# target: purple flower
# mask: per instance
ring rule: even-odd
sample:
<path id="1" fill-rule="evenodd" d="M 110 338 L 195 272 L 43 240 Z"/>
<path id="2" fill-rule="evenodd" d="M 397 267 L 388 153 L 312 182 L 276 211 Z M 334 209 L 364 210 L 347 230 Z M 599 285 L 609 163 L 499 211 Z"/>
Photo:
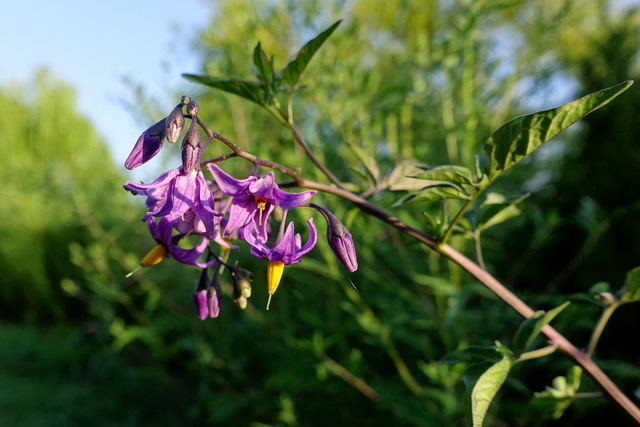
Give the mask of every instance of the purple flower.
<path id="1" fill-rule="evenodd" d="M 192 211 L 195 216 L 191 222 L 195 232 L 214 239 L 217 233 L 215 217 L 222 215 L 214 210 L 214 201 L 213 196 L 200 170 L 194 170 L 187 172 L 182 168 L 176 168 L 164 173 L 156 180 L 149 184 L 139 184 L 129 181 L 125 183 L 123 187 L 134 194 L 147 196 L 146 202 L 148 210 L 143 220 L 148 220 L 152 217 L 165 217 L 169 219 L 172 225 L 182 220 Z"/>
<path id="2" fill-rule="evenodd" d="M 232 177 L 213 164 L 207 164 L 208 167 L 220 189 L 226 194 L 233 197 L 229 211 L 229 217 L 223 235 L 225 237 L 245 226 L 252 223 L 263 241 L 267 241 L 267 219 L 277 204 L 284 209 L 292 209 L 298 207 L 309 200 L 316 192 L 312 190 L 299 193 L 288 193 L 281 190 L 275 182 L 275 175 L 272 171 L 260 177 L 254 176 L 239 180 Z"/>
<path id="3" fill-rule="evenodd" d="M 165 117 L 163 119 L 153 125 L 144 132 L 138 139 L 135 145 L 125 162 L 125 167 L 131 170 L 141 165 L 149 160 L 159 152 L 166 134 L 166 130 L 167 126 Z"/>
<path id="4" fill-rule="evenodd" d="M 203 262 L 198 261 L 204 253 L 209 248 L 210 239 L 206 237 L 202 237 L 199 243 L 195 246 L 191 248 L 183 248 L 177 245 L 187 235 L 183 234 L 173 235 L 174 230 L 173 223 L 164 216 L 158 220 L 150 219 L 147 222 L 150 233 L 157 243 L 163 246 L 167 250 L 168 254 L 180 262 L 189 265 L 205 268 L 213 264 L 216 260 Z"/>
<path id="5" fill-rule="evenodd" d="M 241 232 L 241 237 L 250 245 L 252 254 L 257 257 L 261 258 L 265 258 L 270 261 L 278 261 L 284 264 L 293 264 L 299 262 L 303 256 L 309 252 L 315 245 L 317 241 L 317 231 L 312 218 L 308 218 L 307 222 L 309 227 L 309 234 L 307 242 L 303 245 L 301 243 L 301 238 L 300 234 L 294 234 L 294 226 L 293 221 L 289 223 L 285 232 L 276 244 L 271 249 L 261 240 L 254 235 L 255 228 L 251 227 L 244 227 Z"/>

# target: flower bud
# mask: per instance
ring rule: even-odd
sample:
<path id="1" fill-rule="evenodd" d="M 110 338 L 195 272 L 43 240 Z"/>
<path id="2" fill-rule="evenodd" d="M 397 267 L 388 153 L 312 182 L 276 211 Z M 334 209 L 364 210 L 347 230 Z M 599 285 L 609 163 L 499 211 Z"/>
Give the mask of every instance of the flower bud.
<path id="1" fill-rule="evenodd" d="M 207 272 L 208 268 L 204 268 L 201 273 L 197 281 L 193 296 L 196 313 L 201 320 L 205 320 L 209 316 L 210 312 L 208 301 L 208 295 L 209 281 Z"/>
<path id="2" fill-rule="evenodd" d="M 353 240 L 351 235 L 346 227 L 328 210 L 320 206 L 310 203 L 309 205 L 319 211 L 325 218 L 327 222 L 327 239 L 330 246 L 336 256 L 347 269 L 351 272 L 356 271 L 358 267 L 357 256 Z"/>
<path id="3" fill-rule="evenodd" d="M 194 302 L 196 313 L 201 320 L 205 320 L 209 315 L 210 311 L 209 310 L 207 290 L 205 289 L 193 293 Z"/>
<path id="4" fill-rule="evenodd" d="M 200 168 L 200 156 L 202 149 L 200 144 L 201 140 L 200 134 L 197 128 L 197 124 L 195 120 L 192 120 L 191 124 L 182 142 L 182 155 L 183 169 L 187 172 L 191 172 Z"/>
<path id="5" fill-rule="evenodd" d="M 155 156 L 160 150 L 166 134 L 166 117 L 153 125 L 141 134 L 131 152 L 125 161 L 125 167 L 131 170 L 143 164 Z"/>
<path id="6" fill-rule="evenodd" d="M 166 137 L 167 141 L 171 143 L 175 143 L 178 139 L 184 127 L 185 121 L 182 110 L 183 104 L 181 101 L 172 111 L 167 118 L 166 123 Z"/>
<path id="7" fill-rule="evenodd" d="M 190 99 L 188 104 L 187 107 L 187 112 L 190 116 L 195 117 L 199 112 L 199 105 L 192 99 Z"/>
<path id="8" fill-rule="evenodd" d="M 248 302 L 246 297 L 240 296 L 242 297 L 237 298 L 236 301 L 236 302 L 241 309 L 246 309 Z"/>
<path id="9" fill-rule="evenodd" d="M 208 290 L 207 297 L 208 313 L 211 318 L 216 318 L 219 316 L 221 303 L 222 299 L 222 295 L 219 289 L 212 283 Z"/>

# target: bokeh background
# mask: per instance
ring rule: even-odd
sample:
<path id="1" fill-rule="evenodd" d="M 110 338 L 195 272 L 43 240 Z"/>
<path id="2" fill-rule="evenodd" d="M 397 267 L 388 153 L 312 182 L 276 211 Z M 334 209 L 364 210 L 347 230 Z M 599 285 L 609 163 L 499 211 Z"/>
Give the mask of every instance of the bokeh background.
<path id="1" fill-rule="evenodd" d="M 551 107 L 640 75 L 640 6 L 637 1 L 562 0 L 506 1 L 437 0 L 249 1 L 124 2 L 80 3 L 59 0 L 7 5 L 0 18 L 3 52 L 0 67 L 0 426 L 218 425 L 231 426 L 441 426 L 464 425 L 464 365 L 437 364 L 445 354 L 467 346 L 509 342 L 521 319 L 460 269 L 335 197 L 317 195 L 317 202 L 327 206 L 350 227 L 358 249 L 360 270 L 348 275 L 322 242 L 303 262 L 289 268 L 269 311 L 265 311 L 264 263 L 242 250 L 237 258 L 256 274 L 249 306 L 243 311 L 227 295 L 219 318 L 202 322 L 194 314 L 191 295 L 198 271 L 169 260 L 125 278 L 153 244 L 140 220 L 145 205 L 120 188 L 126 179 L 154 180 L 162 169 L 179 164 L 179 150 L 173 147 L 132 174 L 121 165 L 142 130 L 168 113 L 184 93 L 196 99 L 208 126 L 255 154 L 303 170 L 308 178 L 322 180 L 278 123 L 264 111 L 242 99 L 188 83 L 179 75 L 184 72 L 253 79 L 252 51 L 259 40 L 279 68 L 308 40 L 341 18 L 342 23 L 313 60 L 303 78 L 306 87 L 296 95 L 296 120 L 315 151 L 344 182 L 412 225 L 429 231 L 422 212 L 438 212 L 436 203 L 390 208 L 404 193 L 401 188 L 384 188 L 389 176 L 418 161 L 427 165 L 456 164 L 472 167 L 491 131 L 519 114 Z M 603 281 L 619 289 L 627 271 L 640 264 L 640 204 L 639 85 L 550 142 L 491 189 L 510 198 L 532 193 L 520 206 L 522 214 L 486 232 L 482 242 L 487 268 L 536 309 L 549 309 Z M 497 397 L 487 424 L 497 426 L 625 424 L 628 420 L 604 399 L 579 399 L 557 420 L 532 397 L 571 367 L 561 355 L 518 365 Z M 611 319 L 594 357 L 626 394 L 639 402 L 640 368 L 636 344 L 637 306 L 622 307 Z M 601 309 L 574 297 L 554 325 L 578 346 L 585 346 Z M 458 235 L 452 243 L 472 255 L 473 243 Z M 227 170 L 247 174 L 251 166 L 234 159 Z M 208 152 L 211 158 L 227 152 L 213 143 Z M 596 391 L 587 378 L 580 391 Z"/>

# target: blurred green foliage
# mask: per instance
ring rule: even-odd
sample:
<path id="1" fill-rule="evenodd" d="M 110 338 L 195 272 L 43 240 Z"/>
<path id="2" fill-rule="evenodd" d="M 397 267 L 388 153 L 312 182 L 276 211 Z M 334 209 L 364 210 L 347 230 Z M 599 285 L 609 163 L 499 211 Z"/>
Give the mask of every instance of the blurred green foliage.
<path id="1" fill-rule="evenodd" d="M 464 347 L 510 341 L 520 325 L 519 317 L 463 272 L 412 241 L 335 198 L 318 195 L 315 199 L 345 221 L 355 239 L 361 269 L 347 276 L 324 241 L 300 264 L 288 267 L 269 311 L 265 311 L 264 263 L 250 256 L 245 246 L 237 258 L 257 276 L 248 308 L 243 312 L 226 296 L 219 319 L 200 322 L 192 311 L 191 294 L 198 271 L 167 261 L 124 279 L 153 243 L 139 219 L 145 208 L 120 188 L 125 178 L 110 160 L 104 143 L 76 107 L 72 88 L 41 72 L 27 86 L 0 86 L 0 146 L 3 159 L 0 243 L 0 425 L 178 425 L 273 426 L 351 425 L 444 426 L 464 424 L 464 364 L 438 364 L 443 355 Z M 533 108 L 551 108 L 570 98 L 637 77 L 640 22 L 637 8 L 616 15 L 604 1 L 519 2 L 407 0 L 365 1 L 225 1 L 212 4 L 212 20 L 194 46 L 203 68 L 184 72 L 254 79 L 252 55 L 258 41 L 280 67 L 308 40 L 340 18 L 343 22 L 315 56 L 300 80 L 306 87 L 295 95 L 294 119 L 321 160 L 352 188 L 417 228 L 429 229 L 423 212 L 434 218 L 456 212 L 456 200 L 389 208 L 418 181 L 402 179 L 422 165 L 458 164 L 472 169 L 487 137 L 501 124 Z M 512 170 L 492 189 L 514 200 L 529 192 L 506 222 L 483 231 L 482 245 L 486 266 L 534 307 L 547 310 L 561 304 L 569 293 L 587 292 L 595 282 L 608 281 L 617 289 L 639 258 L 633 248 L 640 232 L 636 211 L 640 197 L 634 180 L 640 158 L 637 136 L 638 84 L 633 89 Z M 570 370 L 570 363 L 557 355 L 515 366 L 489 412 L 489 425 L 582 425 L 585 421 L 621 425 L 627 420 L 605 400 L 577 399 L 558 421 L 547 420 L 530 400 Z M 301 170 L 306 178 L 323 180 L 280 124 L 258 106 L 236 96 L 205 90 L 188 94 L 200 103 L 202 119 L 218 132 L 254 154 Z M 630 303 L 616 312 L 596 352 L 597 360 L 629 396 L 639 386 L 640 370 L 628 326 L 638 321 L 636 309 Z M 597 305 L 573 302 L 553 323 L 579 346 L 585 345 L 601 310 Z M 223 167 L 239 177 L 247 174 L 252 166 L 232 158 Z M 473 255 L 472 242 L 456 234 L 451 244 Z M 164 161 L 178 163 L 179 153 L 168 146 Z M 207 152 L 212 158 L 227 152 L 213 142 Z M 155 106 L 154 123 L 173 106 Z M 588 378 L 582 378 L 580 391 L 595 391 Z"/>

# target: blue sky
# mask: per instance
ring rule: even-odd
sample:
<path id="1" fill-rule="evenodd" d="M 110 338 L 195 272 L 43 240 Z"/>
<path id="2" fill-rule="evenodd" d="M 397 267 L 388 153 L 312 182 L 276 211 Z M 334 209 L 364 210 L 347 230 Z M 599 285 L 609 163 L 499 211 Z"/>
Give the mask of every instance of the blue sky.
<path id="1" fill-rule="evenodd" d="M 47 67 L 58 77 L 77 89 L 79 107 L 93 122 L 108 143 L 117 162 L 123 162 L 145 125 L 127 111 L 118 100 L 131 98 L 130 91 L 121 80 L 127 75 L 137 82 L 143 82 L 151 95 L 167 103 L 168 110 L 179 100 L 164 99 L 167 87 L 188 89 L 190 84 L 180 77 L 181 72 L 195 71 L 197 64 L 188 45 L 210 16 L 212 6 L 201 0 L 156 0 L 152 2 L 130 0 L 88 1 L 60 0 L 30 0 L 26 2 L 4 2 L 0 16 L 0 41 L 3 51 L 0 60 L 0 83 L 5 84 L 14 81 L 27 82 L 38 67 Z"/>

